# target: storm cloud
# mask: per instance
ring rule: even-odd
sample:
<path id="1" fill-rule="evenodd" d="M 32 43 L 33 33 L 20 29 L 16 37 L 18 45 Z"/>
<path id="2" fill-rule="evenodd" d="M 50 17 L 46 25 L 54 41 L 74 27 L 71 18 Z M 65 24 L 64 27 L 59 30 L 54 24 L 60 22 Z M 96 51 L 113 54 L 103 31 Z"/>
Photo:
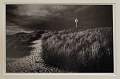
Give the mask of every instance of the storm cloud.
<path id="1" fill-rule="evenodd" d="M 16 29 L 17 30 L 19 29 L 29 31 L 41 29 L 39 30 L 57 30 L 57 29 L 59 30 L 67 28 L 70 28 L 75 26 L 74 20 L 76 17 L 80 20 L 79 21 L 78 25 L 81 26 L 87 27 L 92 25 L 93 26 L 107 27 L 111 27 L 112 25 L 112 6 L 110 5 L 55 5 L 49 4 L 51 5 L 43 4 L 45 5 L 41 4 L 10 4 L 6 6 L 6 13 L 7 31 L 8 29 L 10 33 L 11 28 L 17 27 L 14 30 Z M 12 30 L 13 32 L 13 29 Z"/>

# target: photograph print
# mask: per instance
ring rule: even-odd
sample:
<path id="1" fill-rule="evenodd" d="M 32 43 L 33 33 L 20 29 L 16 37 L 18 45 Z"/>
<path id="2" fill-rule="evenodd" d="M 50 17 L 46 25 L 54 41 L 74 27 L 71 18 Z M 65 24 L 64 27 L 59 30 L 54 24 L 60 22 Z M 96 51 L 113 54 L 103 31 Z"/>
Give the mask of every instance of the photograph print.
<path id="1" fill-rule="evenodd" d="M 114 71 L 114 62 L 113 41 L 113 6 L 111 5 L 77 5 L 71 4 L 73 5 L 63 4 L 65 5 L 59 4 L 7 4 L 6 7 L 6 73 L 113 73 Z"/>

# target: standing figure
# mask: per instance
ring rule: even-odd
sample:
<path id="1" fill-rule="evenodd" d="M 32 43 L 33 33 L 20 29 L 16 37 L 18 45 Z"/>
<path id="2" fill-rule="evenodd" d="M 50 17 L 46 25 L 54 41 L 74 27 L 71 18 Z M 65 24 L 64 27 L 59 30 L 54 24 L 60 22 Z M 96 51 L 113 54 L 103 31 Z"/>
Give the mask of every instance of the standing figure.
<path id="1" fill-rule="evenodd" d="M 75 21 L 76 25 L 76 29 L 78 26 L 77 22 L 78 24 L 78 19 L 76 17 Z"/>

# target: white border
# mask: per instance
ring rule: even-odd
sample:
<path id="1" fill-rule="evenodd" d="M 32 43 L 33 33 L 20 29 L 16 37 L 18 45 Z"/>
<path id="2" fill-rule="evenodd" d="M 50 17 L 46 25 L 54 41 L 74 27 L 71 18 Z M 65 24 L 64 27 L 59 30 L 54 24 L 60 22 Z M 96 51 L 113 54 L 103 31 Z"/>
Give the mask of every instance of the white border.
<path id="1" fill-rule="evenodd" d="M 2 70 L 2 75 L 7 76 L 13 76 L 14 78 L 15 74 L 17 76 L 24 76 L 22 75 L 26 76 L 30 75 L 35 76 L 37 75 L 38 77 L 38 75 L 43 76 L 53 76 L 51 75 L 55 76 L 59 76 L 57 75 L 62 76 L 77 76 L 82 77 L 86 79 L 85 76 L 91 76 L 87 78 L 91 79 L 89 78 L 94 78 L 94 76 L 103 77 L 101 78 L 107 77 L 105 78 L 109 77 L 107 78 L 113 78 L 117 76 L 118 76 L 118 68 L 117 61 L 118 63 L 117 59 L 118 60 L 117 56 L 118 57 L 118 52 L 116 48 L 119 46 L 115 44 L 117 44 L 118 29 L 119 30 L 117 26 L 115 25 L 117 25 L 116 20 L 117 19 L 116 16 L 116 11 L 117 13 L 116 9 L 117 5 L 116 2 L 112 1 L 114 2 L 110 1 L 112 2 L 106 2 L 104 3 L 100 2 L 96 3 L 98 2 L 92 2 L 92 1 L 89 3 L 85 2 L 82 0 L 81 1 L 80 3 L 79 2 L 78 0 L 77 3 L 76 2 L 76 0 L 72 2 L 64 2 L 66 1 L 58 2 L 51 2 L 48 0 L 48 2 L 46 1 L 40 0 L 40 3 L 39 1 L 36 3 L 34 0 L 28 1 L 23 0 L 19 1 L 21 0 L 15 1 L 17 0 L 10 1 L 12 0 L 8 0 L 3 2 L 3 7 L 1 8 L 5 8 L 5 5 L 8 4 L 32 4 L 30 3 L 38 4 L 38 3 L 41 4 L 56 4 L 54 3 L 58 4 L 81 4 L 80 5 L 82 4 L 83 5 L 87 4 L 88 6 L 88 4 L 93 5 L 95 4 L 100 5 L 108 5 L 106 4 L 111 5 L 113 5 L 113 32 L 114 42 L 113 40 L 114 44 L 114 64 L 115 62 L 114 67 L 115 67 L 114 69 L 114 73 L 5 73 L 6 69 L 6 58 L 3 57 L 6 57 L 6 54 L 4 53 L 2 58 L 4 59 L 3 62 L 2 68 L 3 72 Z M 4 24 L 1 25 L 4 26 L 5 26 L 1 31 L 2 31 L 2 36 L 7 36 L 6 35 L 6 29 L 5 18 L 5 9 L 3 9 L 3 14 L 4 16 L 2 16 L 3 18 L 2 17 Z M 4 49 L 5 48 L 7 47 L 5 45 L 7 44 L 3 44 L 6 42 L 1 42 Z M 4 38 L 1 40 L 6 40 L 6 37 L 2 37 Z M 5 50 L 2 50 L 2 52 L 6 52 L 6 48 Z M 91 0 L 87 1 L 89 2 Z M 116 51 L 117 53 L 115 53 Z"/>

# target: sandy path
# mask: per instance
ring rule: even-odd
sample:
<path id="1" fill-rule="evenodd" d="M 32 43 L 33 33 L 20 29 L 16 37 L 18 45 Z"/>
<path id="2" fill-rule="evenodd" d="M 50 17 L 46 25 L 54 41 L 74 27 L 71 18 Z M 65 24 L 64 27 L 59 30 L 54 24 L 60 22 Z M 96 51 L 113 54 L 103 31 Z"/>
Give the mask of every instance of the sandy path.
<path id="1" fill-rule="evenodd" d="M 17 59 L 13 62 L 9 63 L 7 63 L 6 67 L 7 65 L 7 72 L 59 72 L 59 70 L 55 68 L 46 66 L 44 63 L 43 59 L 41 58 L 42 46 L 41 47 L 42 43 L 42 40 L 39 39 L 34 41 L 31 43 L 35 43 L 34 44 L 30 46 L 34 49 L 29 53 L 32 53 L 28 56 L 26 56 L 22 58 Z"/>

